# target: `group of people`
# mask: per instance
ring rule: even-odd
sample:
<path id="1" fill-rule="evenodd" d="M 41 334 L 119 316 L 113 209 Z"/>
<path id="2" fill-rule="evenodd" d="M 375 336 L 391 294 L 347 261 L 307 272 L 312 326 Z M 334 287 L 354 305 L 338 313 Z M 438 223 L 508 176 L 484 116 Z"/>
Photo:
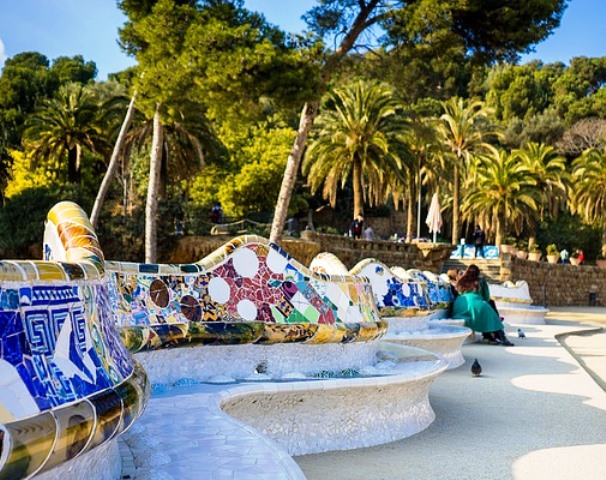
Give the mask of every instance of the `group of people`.
<path id="1" fill-rule="evenodd" d="M 495 345 L 514 346 L 507 338 L 504 331 L 504 325 L 493 300 L 491 300 L 489 288 L 478 267 L 472 264 L 465 271 L 452 269 L 447 272 L 451 285 L 454 301 L 452 305 L 451 318 L 465 320 L 465 324 L 475 332 L 481 332 L 484 342 Z"/>
<path id="2" fill-rule="evenodd" d="M 353 237 L 355 239 L 360 239 L 364 234 L 364 239 L 371 241 L 375 239 L 375 234 L 370 224 L 364 228 L 364 220 L 362 216 L 358 216 L 354 218 L 354 219 L 350 227 L 350 237 Z"/>
<path id="3" fill-rule="evenodd" d="M 569 264 L 570 262 L 570 255 L 568 251 L 564 248 L 560 253 L 560 263 L 565 264 Z M 576 258 L 579 265 L 583 263 L 584 261 L 584 254 L 582 250 L 577 250 L 573 253 L 575 253 L 575 258 Z"/>

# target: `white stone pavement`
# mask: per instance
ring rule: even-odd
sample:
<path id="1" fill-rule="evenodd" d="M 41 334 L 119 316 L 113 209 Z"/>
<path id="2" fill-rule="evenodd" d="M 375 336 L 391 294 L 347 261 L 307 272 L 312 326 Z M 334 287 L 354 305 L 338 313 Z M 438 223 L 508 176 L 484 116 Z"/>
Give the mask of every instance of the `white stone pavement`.
<path id="1" fill-rule="evenodd" d="M 568 312 L 559 311 L 546 325 L 522 325 L 527 337 L 521 340 L 515 336 L 516 326 L 508 327 L 508 334 L 517 346 L 508 348 L 478 344 L 466 344 L 462 350 L 467 362 L 462 367 L 445 372 L 436 379 L 430 391 L 430 401 L 436 413 L 436 420 L 429 428 L 407 439 L 371 448 L 296 457 L 308 480 L 338 479 L 357 480 L 399 480 L 412 477 L 416 480 L 454 479 L 495 480 L 602 480 L 606 478 L 606 394 L 571 353 L 557 339 L 569 332 L 596 328 L 566 321 Z M 606 333 L 595 333 L 587 336 L 566 337 L 577 348 L 591 344 L 594 348 L 582 348 L 590 357 L 598 352 L 605 353 Z M 484 368 L 482 376 L 474 378 L 470 373 L 470 365 L 477 357 Z"/>
<path id="2" fill-rule="evenodd" d="M 167 480 L 194 479 L 231 480 L 297 480 L 305 478 L 293 459 L 272 441 L 247 425 L 226 415 L 218 408 L 220 394 L 227 387 L 219 385 L 198 385 L 172 389 L 162 393 L 155 393 L 149 403 L 144 414 L 133 428 L 125 435 L 124 440 L 133 457 L 132 466 L 122 472 L 122 479 L 127 475 L 134 479 Z M 191 388 L 192 393 L 183 393 Z"/>

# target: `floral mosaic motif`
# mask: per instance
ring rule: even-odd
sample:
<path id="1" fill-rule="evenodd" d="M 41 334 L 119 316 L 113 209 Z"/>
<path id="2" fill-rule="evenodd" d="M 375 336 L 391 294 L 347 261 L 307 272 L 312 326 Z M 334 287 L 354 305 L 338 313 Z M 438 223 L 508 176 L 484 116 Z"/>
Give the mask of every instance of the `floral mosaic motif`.
<path id="1" fill-rule="evenodd" d="M 428 309 L 431 303 L 429 297 L 427 287 L 420 282 L 413 280 L 403 279 L 393 274 L 390 269 L 381 263 L 375 260 L 366 260 L 355 266 L 351 271 L 359 275 L 363 275 L 370 279 L 372 286 L 379 309 L 386 307 Z"/>

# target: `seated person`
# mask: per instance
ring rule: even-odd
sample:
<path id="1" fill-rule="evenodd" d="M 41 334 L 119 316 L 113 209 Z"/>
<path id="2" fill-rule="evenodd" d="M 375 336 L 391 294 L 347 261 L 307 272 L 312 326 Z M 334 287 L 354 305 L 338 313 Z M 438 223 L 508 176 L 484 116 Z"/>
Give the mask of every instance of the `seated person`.
<path id="1" fill-rule="evenodd" d="M 481 280 L 478 267 L 474 265 L 470 265 L 457 282 L 457 287 L 458 295 L 453 306 L 452 318 L 465 320 L 465 324 L 474 331 L 482 333 L 485 340 L 492 344 L 499 344 L 507 346 L 515 345 L 509 341 L 505 335 L 504 331 L 504 327 L 497 313 L 484 298 L 481 292 Z"/>
<path id="2" fill-rule="evenodd" d="M 498 311 L 496 304 L 491 297 L 490 290 L 485 278 L 481 274 L 479 267 L 475 264 L 471 264 L 468 268 L 469 273 L 475 277 L 479 278 L 479 283 L 478 292 L 481 296 L 491 307 L 499 317 L 502 322 L 503 318 Z"/>
<path id="3" fill-rule="evenodd" d="M 456 287 L 458 280 L 462 275 L 464 271 L 457 269 L 449 269 L 446 273 L 448 277 L 450 284 L 450 290 L 452 297 L 452 301 L 449 306 L 448 317 L 452 319 L 453 308 L 454 302 L 458 296 L 458 292 Z"/>

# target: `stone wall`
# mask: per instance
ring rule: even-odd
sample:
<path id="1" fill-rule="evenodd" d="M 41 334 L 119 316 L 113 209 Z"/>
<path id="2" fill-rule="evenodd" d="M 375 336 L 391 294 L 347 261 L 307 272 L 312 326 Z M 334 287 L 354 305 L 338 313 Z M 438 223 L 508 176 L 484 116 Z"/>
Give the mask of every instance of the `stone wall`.
<path id="1" fill-rule="evenodd" d="M 345 236 L 319 234 L 314 232 L 304 231 L 302 235 L 302 239 L 316 243 L 320 246 L 320 251 L 333 253 L 350 269 L 361 260 L 368 258 L 374 258 L 384 263 L 388 266 L 400 266 L 406 268 L 414 268 L 439 272 L 443 262 L 451 256 L 452 246 L 448 244 L 418 243 L 397 243 L 392 241 L 378 240 L 370 241 L 358 240 Z"/>
<path id="2" fill-rule="evenodd" d="M 358 240 L 345 236 L 321 234 L 309 231 L 303 231 L 301 239 L 285 238 L 281 243 L 284 250 L 304 265 L 309 265 L 314 257 L 320 252 L 329 252 L 335 254 L 345 265 L 349 269 L 362 260 L 368 258 L 374 258 L 384 263 L 388 266 L 400 266 L 406 268 L 416 268 L 438 272 L 446 259 L 450 257 L 452 247 L 447 244 L 417 243 L 410 244 L 379 240 L 372 241 Z M 190 263 L 199 261 L 230 240 L 230 236 L 186 236 L 178 239 L 172 252 L 168 255 L 167 263 Z"/>
<path id="3" fill-rule="evenodd" d="M 589 306 L 590 293 L 596 293 L 596 306 L 606 306 L 606 269 L 591 265 L 583 265 L 579 266 L 556 264 L 550 264 L 544 261 L 536 262 L 518 259 L 504 253 L 501 268 L 501 281 L 508 279 L 512 281 L 525 280 L 528 284 L 531 297 L 535 305 L 560 306 Z"/>

